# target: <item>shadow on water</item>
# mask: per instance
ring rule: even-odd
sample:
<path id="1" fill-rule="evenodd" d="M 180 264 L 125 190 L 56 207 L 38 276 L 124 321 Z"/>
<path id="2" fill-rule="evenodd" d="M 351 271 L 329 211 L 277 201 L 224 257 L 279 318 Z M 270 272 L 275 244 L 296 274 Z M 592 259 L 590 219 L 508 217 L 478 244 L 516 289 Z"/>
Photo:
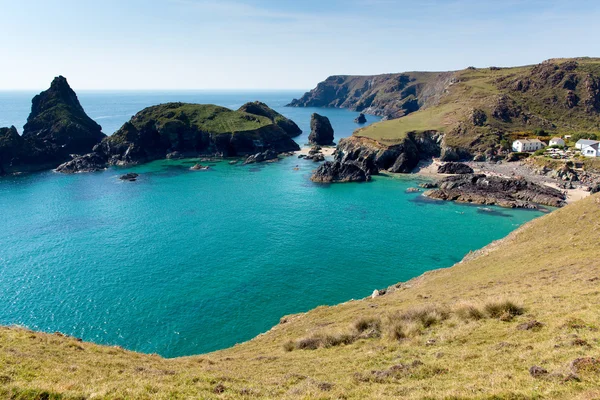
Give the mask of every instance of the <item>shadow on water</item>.
<path id="1" fill-rule="evenodd" d="M 512 215 L 502 212 L 502 211 L 486 207 L 478 207 L 477 213 L 480 214 L 493 216 L 510 218 L 513 216 Z"/>
<path id="2" fill-rule="evenodd" d="M 417 205 L 417 206 L 421 206 L 430 205 L 430 204 L 444 206 L 442 205 L 446 205 L 449 203 L 447 201 L 432 199 L 423 195 L 419 195 L 409 200 L 411 202 Z"/>

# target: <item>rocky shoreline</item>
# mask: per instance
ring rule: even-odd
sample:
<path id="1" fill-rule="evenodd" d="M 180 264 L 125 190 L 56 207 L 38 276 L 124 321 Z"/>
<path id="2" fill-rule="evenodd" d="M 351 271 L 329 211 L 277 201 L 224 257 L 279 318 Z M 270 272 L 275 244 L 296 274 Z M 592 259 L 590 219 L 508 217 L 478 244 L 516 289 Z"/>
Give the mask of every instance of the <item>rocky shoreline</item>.
<path id="1" fill-rule="evenodd" d="M 523 179 L 509 178 L 490 176 L 483 174 L 460 174 L 446 177 L 434 184 L 428 186 L 434 188 L 425 192 L 424 196 L 434 199 L 486 205 L 496 205 L 508 208 L 520 208 L 537 209 L 539 204 L 555 207 L 561 207 L 566 205 L 566 196 L 564 192 L 544 185 L 539 185 Z"/>

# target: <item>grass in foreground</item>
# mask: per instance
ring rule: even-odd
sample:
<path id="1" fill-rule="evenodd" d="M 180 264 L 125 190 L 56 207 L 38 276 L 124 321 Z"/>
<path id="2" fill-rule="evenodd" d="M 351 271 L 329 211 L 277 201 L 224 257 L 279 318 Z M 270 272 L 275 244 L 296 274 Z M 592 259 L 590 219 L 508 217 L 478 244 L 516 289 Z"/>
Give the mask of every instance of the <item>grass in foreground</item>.
<path id="1" fill-rule="evenodd" d="M 531 222 L 507 238 L 469 256 L 455 267 L 430 272 L 409 282 L 389 287 L 385 295 L 330 307 L 320 307 L 308 313 L 285 317 L 277 327 L 249 342 L 221 351 L 201 356 L 172 359 L 129 352 L 122 349 L 80 342 L 73 338 L 39 333 L 17 328 L 0 328 L 0 398 L 17 399 L 136 399 L 213 398 L 218 399 L 257 398 L 335 398 L 352 399 L 375 398 L 442 399 L 592 399 L 600 397 L 600 252 L 600 195 L 594 195 Z"/>

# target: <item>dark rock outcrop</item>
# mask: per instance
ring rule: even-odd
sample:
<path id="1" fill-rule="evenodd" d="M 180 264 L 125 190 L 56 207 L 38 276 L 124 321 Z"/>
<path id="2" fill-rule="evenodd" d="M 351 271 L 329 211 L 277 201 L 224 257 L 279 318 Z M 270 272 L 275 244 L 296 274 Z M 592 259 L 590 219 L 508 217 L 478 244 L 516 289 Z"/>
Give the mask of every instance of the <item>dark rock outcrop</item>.
<path id="1" fill-rule="evenodd" d="M 340 139 L 336 151 L 336 160 L 345 163 L 352 162 L 359 166 L 368 173 L 372 175 L 376 174 L 380 171 L 386 171 L 394 173 L 407 173 L 412 171 L 417 165 L 420 160 L 439 156 L 442 136 L 435 132 L 425 132 L 421 133 L 411 133 L 398 144 L 387 146 L 373 140 L 354 136 L 349 138 Z"/>
<path id="2" fill-rule="evenodd" d="M 244 163 L 245 164 L 249 164 L 263 162 L 265 161 L 278 159 L 278 155 L 275 151 L 271 150 L 267 150 L 267 151 L 254 154 L 247 157 Z"/>
<path id="3" fill-rule="evenodd" d="M 358 165 L 354 163 L 342 163 L 338 161 L 331 162 L 327 161 L 321 165 L 318 169 L 313 172 L 311 178 L 312 182 L 323 183 L 358 182 L 370 181 L 370 175 Z"/>
<path id="4" fill-rule="evenodd" d="M 354 119 L 354 122 L 358 124 L 364 124 L 368 121 L 367 120 L 364 113 L 360 113 L 358 117 Z"/>
<path id="5" fill-rule="evenodd" d="M 54 168 L 71 159 L 73 154 L 83 154 L 91 152 L 93 147 L 106 137 L 101 131 L 101 127 L 86 114 L 78 100 L 77 96 L 71 88 L 64 77 L 60 76 L 54 79 L 49 89 L 40 93 L 33 98 L 31 112 L 25 125 L 23 135 L 19 136 L 14 127 L 4 128 L 0 135 L 0 172 L 8 173 L 34 171 Z"/>
<path id="6" fill-rule="evenodd" d="M 557 207 L 564 206 L 566 197 L 564 193 L 556 189 L 540 185 L 521 179 L 494 177 L 481 174 L 468 174 L 447 177 L 438 182 L 438 188 L 425 192 L 426 196 L 436 199 L 488 205 L 497 205 L 510 208 L 526 208 L 537 209 L 539 204 Z"/>
<path id="7" fill-rule="evenodd" d="M 444 164 L 439 166 L 437 172 L 443 174 L 471 174 L 475 171 L 466 164 L 454 162 L 448 162 Z"/>
<path id="8" fill-rule="evenodd" d="M 309 136 L 309 142 L 314 144 L 321 145 L 329 145 L 333 144 L 334 135 L 334 131 L 328 118 L 320 115 L 314 112 L 311 116 L 310 126 L 311 128 L 311 132 Z"/>
<path id="9" fill-rule="evenodd" d="M 269 107 L 264 103 L 257 101 L 244 104 L 238 111 L 246 112 L 247 113 L 262 116 L 268 118 L 287 133 L 291 137 L 296 137 L 302 133 L 302 131 L 295 122 L 285 117 Z"/>
<path id="10" fill-rule="evenodd" d="M 71 160 L 62 164 L 56 168 L 55 172 L 66 173 L 95 172 L 106 169 L 107 167 L 106 159 L 98 154 L 96 153 L 89 153 L 82 156 L 78 156 Z"/>
<path id="11" fill-rule="evenodd" d="M 128 173 L 123 175 L 122 175 L 118 178 L 121 180 L 133 182 L 136 181 L 139 176 L 139 174 L 135 173 Z"/>

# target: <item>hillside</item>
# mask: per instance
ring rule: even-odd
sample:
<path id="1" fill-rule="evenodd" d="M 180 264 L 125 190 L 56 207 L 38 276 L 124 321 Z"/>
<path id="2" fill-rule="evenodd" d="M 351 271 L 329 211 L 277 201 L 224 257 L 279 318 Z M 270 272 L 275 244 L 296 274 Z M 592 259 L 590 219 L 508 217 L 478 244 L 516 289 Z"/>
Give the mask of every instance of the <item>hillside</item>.
<path id="1" fill-rule="evenodd" d="M 600 396 L 599 290 L 600 268 L 600 193 L 528 223 L 505 239 L 467 256 L 462 262 L 450 268 L 430 272 L 409 282 L 393 286 L 379 296 L 332 307 L 320 307 L 307 313 L 285 317 L 278 326 L 251 341 L 226 350 L 200 356 L 171 359 L 129 352 L 120 348 L 95 345 L 57 334 L 38 333 L 20 328 L 0 328 L 0 397 L 18 399 L 274 398 L 300 398 L 523 399 L 591 399 Z"/>
<path id="2" fill-rule="evenodd" d="M 450 159 L 478 156 L 484 159 L 491 159 L 515 137 L 542 135 L 546 136 L 579 132 L 600 132 L 600 58 L 578 58 L 574 59 L 552 59 L 537 65 L 511 68 L 469 68 L 459 71 L 440 73 L 408 73 L 365 77 L 345 76 L 329 78 L 299 100 L 292 101 L 291 106 L 320 106 L 343 107 L 385 116 L 392 120 L 384 121 L 359 130 L 353 135 L 374 139 L 385 145 L 393 145 L 403 141 L 408 132 L 435 132 L 444 134 L 442 158 L 448 153 Z"/>

